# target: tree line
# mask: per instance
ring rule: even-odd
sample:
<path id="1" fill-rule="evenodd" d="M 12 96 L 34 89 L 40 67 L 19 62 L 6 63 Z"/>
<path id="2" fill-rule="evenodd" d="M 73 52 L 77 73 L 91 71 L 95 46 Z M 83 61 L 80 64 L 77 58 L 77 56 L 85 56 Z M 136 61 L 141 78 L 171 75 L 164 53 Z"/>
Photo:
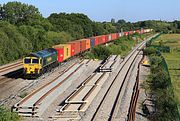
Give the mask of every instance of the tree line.
<path id="1" fill-rule="evenodd" d="M 121 30 L 126 31 L 143 28 L 151 28 L 158 32 L 161 31 L 168 33 L 180 33 L 180 21 L 169 22 L 161 21 L 144 21 L 132 23 L 121 19 L 116 21 L 113 19 L 109 22 L 103 21 L 105 22 L 99 22 L 93 21 L 86 15 L 79 13 L 73 13 L 69 14 L 65 13 L 52 13 L 48 18 L 44 18 L 39 11 L 35 6 L 26 4 L 19 2 L 9 2 L 2 5 L 0 3 L 0 53 L 1 51 L 0 58 L 0 65 L 16 60 L 25 56 L 32 52 L 35 52 L 42 49 L 50 47 L 53 45 L 61 43 L 65 43 L 72 40 L 93 36 L 117 32 L 121 32 Z"/>

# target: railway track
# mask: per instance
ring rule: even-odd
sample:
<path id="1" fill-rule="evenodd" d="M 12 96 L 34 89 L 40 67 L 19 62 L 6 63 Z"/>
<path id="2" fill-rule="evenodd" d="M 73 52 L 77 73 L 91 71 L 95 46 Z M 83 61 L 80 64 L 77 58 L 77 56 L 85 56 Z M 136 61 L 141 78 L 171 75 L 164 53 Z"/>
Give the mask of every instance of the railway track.
<path id="1" fill-rule="evenodd" d="M 54 79 L 45 85 L 36 90 L 27 96 L 22 100 L 13 106 L 13 111 L 18 112 L 19 115 L 26 116 L 35 116 L 39 117 L 52 102 L 52 101 L 56 99 L 59 94 L 63 93 L 62 87 L 62 85 L 64 89 L 65 88 L 68 86 L 64 84 L 66 83 L 64 82 L 68 83 L 69 86 L 73 77 L 76 78 L 81 72 L 80 68 L 84 65 L 90 62 L 88 61 L 82 61 L 84 62 L 76 63 L 72 65 L 58 76 Z"/>
<path id="2" fill-rule="evenodd" d="M 139 95 L 139 73 L 140 69 L 139 71 L 140 65 L 144 57 L 142 57 L 142 58 L 138 65 L 138 69 L 137 73 L 136 80 L 135 84 L 133 88 L 133 93 L 131 98 L 130 107 L 129 108 L 127 120 L 130 121 L 135 121 L 135 117 L 136 109 L 137 102 Z"/>
<path id="3" fill-rule="evenodd" d="M 116 55 L 111 55 L 111 56 L 107 58 L 106 62 L 101 66 L 100 65 L 100 69 L 99 67 L 100 72 L 111 72 L 115 69 L 113 68 L 116 67 L 118 63 L 116 62 L 119 61 L 118 58 L 120 59 L 120 57 Z M 116 64 L 116 65 L 115 66 L 115 64 Z"/>
<path id="4" fill-rule="evenodd" d="M 142 42 L 139 46 L 132 51 L 124 60 L 122 64 L 122 66 L 119 70 L 117 75 L 116 76 L 113 80 L 102 99 L 91 119 L 92 121 L 105 120 L 110 120 L 108 121 L 115 120 L 119 120 L 115 117 L 117 117 L 118 111 L 120 107 L 119 106 L 120 103 L 124 94 L 127 84 L 126 79 L 131 67 L 132 67 L 137 57 L 140 52 L 139 50 L 140 50 L 144 47 L 146 42 Z M 136 91 L 133 92 L 137 95 L 134 96 L 135 99 L 132 102 L 137 100 L 138 94 L 137 88 L 136 86 Z M 134 105 L 133 108 L 131 105 L 130 110 L 133 110 L 134 109 Z M 132 116 L 132 113 L 129 114 Z M 149 40 L 148 38 L 147 42 Z M 134 111 L 130 111 L 132 112 Z M 137 86 L 137 83 L 136 84 Z"/>
<path id="5" fill-rule="evenodd" d="M 122 87 L 125 82 L 123 81 L 125 80 L 128 73 L 130 69 L 130 66 L 132 66 L 132 64 L 137 56 L 139 52 L 135 50 L 136 51 L 133 51 L 131 55 L 125 60 L 123 65 L 122 66 L 117 75 L 113 80 L 107 91 L 104 96 L 102 101 L 100 103 L 91 120 L 94 121 L 96 121 L 100 119 L 100 116 L 102 116 L 102 113 L 103 113 L 105 112 L 101 110 L 105 110 L 107 111 L 106 114 L 103 114 L 104 115 L 107 115 L 103 117 L 106 118 L 103 120 L 112 120 L 113 118 L 114 109 L 115 110 L 118 99 L 119 95 L 120 97 Z M 115 98 L 115 99 L 110 101 L 111 97 L 112 99 L 112 93 Z M 108 102 L 109 103 L 111 102 L 110 106 L 107 108 L 104 107 L 107 106 Z M 114 95 L 113 91 L 116 91 L 116 95 Z M 124 73 L 119 73 L 123 71 L 124 71 Z M 118 79 L 121 78 L 121 80 Z M 119 89 L 116 88 L 120 87 L 119 88 Z M 110 116 L 107 116 L 108 114 Z M 122 69 L 125 68 L 127 69 Z"/>
<path id="6" fill-rule="evenodd" d="M 7 83 L 10 82 L 11 82 L 17 79 L 17 78 L 21 78 L 23 76 L 23 72 L 22 74 L 23 70 L 21 69 L 15 71 L 2 76 L 0 76 L 0 87 L 2 84 L 2 86 Z"/>
<path id="7" fill-rule="evenodd" d="M 22 74 L 22 69 L 18 68 L 19 69 L 15 70 L 12 69 L 17 69 L 15 68 L 22 66 L 22 61 L 18 61 L 18 62 L 5 66 L 4 66 L 0 68 L 0 73 L 3 75 L 0 75 L 0 86 L 2 86 L 7 83 L 12 81 L 16 80 L 16 79 L 21 77 L 23 73 Z M 12 71 L 10 70 L 14 70 Z"/>
<path id="8" fill-rule="evenodd" d="M 98 71 L 96 71 L 82 82 L 74 92 L 65 100 L 65 104 L 59 109 L 57 109 L 58 112 L 56 116 L 53 117 L 60 118 L 66 118 L 64 117 L 71 119 L 71 118 L 75 118 L 78 116 L 78 112 L 82 112 L 86 111 L 89 106 L 93 100 L 99 92 L 104 84 L 108 78 L 110 73 L 110 71 L 118 67 L 116 65 L 120 64 L 122 62 L 122 58 L 121 60 L 120 56 L 113 55 L 108 58 L 107 59 L 99 68 L 101 68 L 100 72 Z"/>
<path id="9" fill-rule="evenodd" d="M 135 100 L 132 100 L 131 97 L 133 97 L 134 92 L 135 92 L 137 88 L 138 90 L 138 84 L 139 80 L 138 78 L 139 76 L 137 70 L 139 70 L 139 66 L 138 66 L 141 61 L 143 57 L 140 53 L 140 55 L 138 55 L 133 64 L 134 65 L 130 67 L 130 71 L 127 75 L 125 80 L 124 81 L 123 86 L 121 88 L 120 94 L 118 95 L 116 100 L 116 104 L 114 104 L 114 108 L 111 112 L 112 117 L 111 120 L 128 120 L 129 112 L 128 113 L 129 108 L 131 110 L 133 107 L 130 106 L 131 102 L 129 101 L 131 101 L 135 104 L 136 104 Z M 138 97 L 138 95 L 135 96 Z"/>
<path id="10" fill-rule="evenodd" d="M 5 72 L 9 70 L 12 70 L 14 68 L 18 68 L 16 67 L 22 66 L 22 61 L 18 61 L 18 62 L 11 64 L 7 66 L 6 66 L 0 68 L 0 73 Z"/>

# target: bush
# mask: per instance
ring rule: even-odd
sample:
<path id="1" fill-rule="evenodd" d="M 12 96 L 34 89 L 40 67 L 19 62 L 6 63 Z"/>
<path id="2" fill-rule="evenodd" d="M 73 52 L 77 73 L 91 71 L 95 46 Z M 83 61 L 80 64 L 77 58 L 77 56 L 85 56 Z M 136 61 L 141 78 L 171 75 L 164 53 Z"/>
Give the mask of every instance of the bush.
<path id="1" fill-rule="evenodd" d="M 154 47 L 149 47 L 144 50 L 144 54 L 147 55 L 156 54 L 156 50 L 157 51 Z"/>
<path id="2" fill-rule="evenodd" d="M 20 118 L 16 113 L 12 112 L 4 107 L 0 106 L 0 121 L 20 121 Z"/>
<path id="3" fill-rule="evenodd" d="M 123 56 L 127 54 L 135 44 L 135 41 L 131 39 L 130 35 L 129 37 L 123 37 L 116 40 L 112 43 L 111 42 L 108 46 L 104 46 L 102 45 L 92 48 L 91 52 L 89 52 L 85 53 L 85 58 L 89 58 L 93 59 L 97 58 L 98 59 L 105 59 L 110 55 L 121 55 Z"/>
<path id="4" fill-rule="evenodd" d="M 102 60 L 107 58 L 107 57 L 111 55 L 109 54 L 111 54 L 109 49 L 107 47 L 103 46 L 100 46 L 96 47 L 92 49 L 92 53 L 93 53 L 95 58 L 102 59 Z"/>
<path id="5" fill-rule="evenodd" d="M 155 103 L 156 110 L 155 115 L 150 116 L 151 121 L 152 120 L 163 121 L 176 121 L 180 120 L 179 114 L 176 101 L 175 102 L 173 90 L 169 73 L 167 67 L 167 65 L 163 57 L 157 53 L 157 48 L 156 50 L 153 46 L 146 48 L 144 52 L 148 55 L 149 55 L 151 63 L 151 74 L 150 74 L 147 82 L 149 83 L 149 87 L 156 100 Z"/>

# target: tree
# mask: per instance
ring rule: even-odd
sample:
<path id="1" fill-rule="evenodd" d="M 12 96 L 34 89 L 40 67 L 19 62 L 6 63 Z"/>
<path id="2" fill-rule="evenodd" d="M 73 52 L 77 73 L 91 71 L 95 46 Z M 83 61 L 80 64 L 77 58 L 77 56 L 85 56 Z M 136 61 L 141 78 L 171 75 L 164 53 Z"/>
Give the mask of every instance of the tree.
<path id="1" fill-rule="evenodd" d="M 93 33 L 94 36 L 101 35 L 109 33 L 108 32 L 104 27 L 102 23 L 98 22 L 94 22 L 92 23 Z"/>
<path id="2" fill-rule="evenodd" d="M 28 23 L 34 20 L 35 19 L 39 19 L 40 16 L 41 18 L 40 11 L 39 13 L 38 9 L 31 5 L 23 4 L 20 2 L 8 2 L 8 3 L 3 5 L 1 8 L 1 16 L 2 20 L 4 20 L 8 21 L 13 24 L 21 24 Z"/>
<path id="3" fill-rule="evenodd" d="M 115 19 L 113 17 L 111 20 L 112 25 L 113 24 L 115 23 Z"/>
<path id="4" fill-rule="evenodd" d="M 52 24 L 54 27 L 53 31 L 59 31 L 59 32 L 63 31 L 68 32 L 76 39 L 82 38 L 85 37 L 89 37 L 93 35 L 92 24 L 92 22 L 86 15 L 82 14 L 76 14 L 74 13 L 70 14 L 62 13 L 58 14 L 55 13 L 51 14 L 48 18 L 48 19 Z"/>
<path id="5" fill-rule="evenodd" d="M 18 59 L 24 55 L 30 52 L 32 48 L 31 43 L 30 41 L 21 34 L 18 31 L 16 27 L 12 25 L 7 22 L 5 22 L 1 21 L 0 24 L 0 29 L 1 27 L 0 32 L 1 36 L 0 41 L 1 44 L 0 45 L 2 49 L 1 54 L 3 55 L 3 59 L 0 61 L 7 62 L 12 61 Z"/>
<path id="6" fill-rule="evenodd" d="M 103 25 L 104 29 L 108 32 L 106 33 L 113 33 L 117 32 L 115 25 L 114 27 L 113 24 L 108 22 L 104 22 Z"/>

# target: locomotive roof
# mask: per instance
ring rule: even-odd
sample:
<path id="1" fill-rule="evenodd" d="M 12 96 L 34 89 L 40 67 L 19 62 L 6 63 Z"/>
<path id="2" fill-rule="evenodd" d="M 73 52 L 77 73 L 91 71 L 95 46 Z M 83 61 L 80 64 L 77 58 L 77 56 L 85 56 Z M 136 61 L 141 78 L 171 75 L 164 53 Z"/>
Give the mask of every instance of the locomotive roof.
<path id="1" fill-rule="evenodd" d="M 56 50 L 52 48 L 50 48 L 43 50 L 36 52 L 38 53 L 33 53 L 29 56 L 34 56 L 40 58 L 42 58 L 50 56 L 53 54 L 56 54 L 58 52 Z"/>

